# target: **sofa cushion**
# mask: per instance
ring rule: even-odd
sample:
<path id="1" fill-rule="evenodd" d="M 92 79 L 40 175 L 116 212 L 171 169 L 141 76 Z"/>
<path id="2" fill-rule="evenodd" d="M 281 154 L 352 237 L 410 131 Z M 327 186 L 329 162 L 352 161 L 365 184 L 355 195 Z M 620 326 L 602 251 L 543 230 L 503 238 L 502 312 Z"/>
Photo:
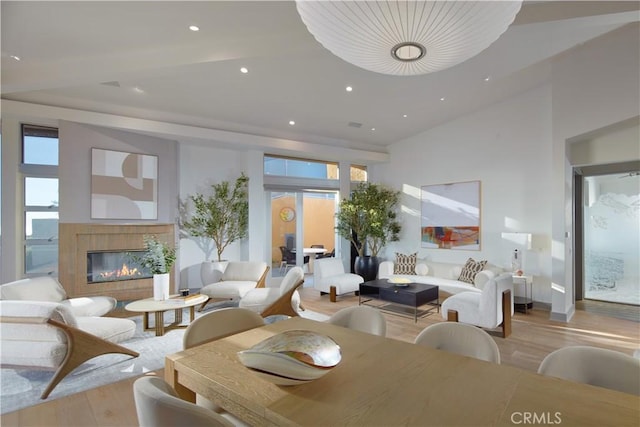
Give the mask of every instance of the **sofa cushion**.
<path id="1" fill-rule="evenodd" d="M 129 319 L 106 317 L 77 317 L 78 328 L 93 335 L 97 336 L 111 342 L 116 343 L 122 342 L 131 338 L 135 333 L 136 323 Z"/>
<path id="2" fill-rule="evenodd" d="M 66 294 L 63 288 L 54 277 L 47 276 L 36 277 L 24 279 L 4 284 L 0 288 L 0 299 L 7 300 L 23 300 L 42 301 L 59 302 L 66 298 Z"/>
<path id="3" fill-rule="evenodd" d="M 240 262 L 229 262 L 224 271 L 222 277 L 222 281 L 252 281 L 257 282 L 261 278 L 265 271 L 267 264 L 264 262 L 238 261 Z"/>
<path id="4" fill-rule="evenodd" d="M 405 274 L 412 275 L 416 273 L 417 252 L 409 255 L 398 253 L 396 251 L 396 260 L 394 264 L 394 274 Z"/>
<path id="5" fill-rule="evenodd" d="M 114 309 L 117 303 L 115 298 L 104 296 L 98 296 L 94 297 L 79 297 L 61 301 L 61 304 L 68 306 L 75 316 L 102 316 L 108 313 Z"/>
<path id="6" fill-rule="evenodd" d="M 468 259 L 461 271 L 458 280 L 462 281 L 467 283 L 474 284 L 475 275 L 483 269 L 487 262 L 486 260 L 480 261 L 476 261 L 472 258 L 468 258 Z"/>
<path id="7" fill-rule="evenodd" d="M 200 293 L 215 299 L 236 299 L 244 297 L 247 292 L 256 288 L 256 281 L 250 281 L 230 280 L 228 281 L 223 281 L 205 286 L 206 287 L 201 288 Z"/>

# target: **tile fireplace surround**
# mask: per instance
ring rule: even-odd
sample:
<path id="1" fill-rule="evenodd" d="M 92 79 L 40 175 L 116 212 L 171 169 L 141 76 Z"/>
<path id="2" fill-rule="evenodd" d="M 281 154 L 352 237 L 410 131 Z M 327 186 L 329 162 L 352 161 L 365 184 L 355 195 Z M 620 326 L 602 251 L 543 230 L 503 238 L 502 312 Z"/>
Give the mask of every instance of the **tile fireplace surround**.
<path id="1" fill-rule="evenodd" d="M 160 240 L 168 242 L 175 242 L 174 224 L 111 224 L 77 223 L 59 223 L 59 280 L 70 297 L 76 297 L 102 295 L 114 297 L 119 300 L 131 300 L 151 297 L 153 293 L 151 278 L 95 283 L 87 284 L 87 252 L 100 251 L 121 251 L 144 250 L 143 235 L 155 235 Z M 173 274 L 171 280 L 171 289 L 175 289 Z"/>

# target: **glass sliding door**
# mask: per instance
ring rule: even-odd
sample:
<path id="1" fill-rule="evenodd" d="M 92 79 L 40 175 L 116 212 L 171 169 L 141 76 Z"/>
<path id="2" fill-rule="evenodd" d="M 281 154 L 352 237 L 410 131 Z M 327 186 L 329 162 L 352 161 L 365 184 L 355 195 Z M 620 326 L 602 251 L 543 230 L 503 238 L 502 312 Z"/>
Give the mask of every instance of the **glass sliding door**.
<path id="1" fill-rule="evenodd" d="M 603 301 L 640 305 L 640 173 L 634 172 L 620 173 L 583 177 L 583 228 L 584 298 Z"/>

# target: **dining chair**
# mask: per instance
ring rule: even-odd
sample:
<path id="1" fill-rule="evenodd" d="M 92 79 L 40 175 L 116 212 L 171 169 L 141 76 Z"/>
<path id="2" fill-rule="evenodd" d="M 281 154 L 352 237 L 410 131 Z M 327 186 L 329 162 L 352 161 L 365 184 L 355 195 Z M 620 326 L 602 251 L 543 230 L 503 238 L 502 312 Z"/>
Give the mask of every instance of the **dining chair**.
<path id="1" fill-rule="evenodd" d="M 629 355 L 613 350 L 589 346 L 567 346 L 552 352 L 545 357 L 539 366 L 538 373 L 546 376 L 550 376 L 615 390 L 640 396 L 640 360 Z"/>
<path id="2" fill-rule="evenodd" d="M 365 306 L 350 306 L 342 309 L 333 314 L 327 321 L 328 323 L 371 334 L 386 337 L 386 320 L 379 310 Z"/>
<path id="3" fill-rule="evenodd" d="M 265 324 L 261 315 L 253 311 L 244 308 L 228 307 L 209 312 L 194 320 L 186 329 L 183 338 L 183 348 L 188 349 L 204 343 L 218 339 L 261 326 Z M 196 404 L 215 412 L 223 412 L 222 408 L 200 395 L 196 393 Z"/>
<path id="4" fill-rule="evenodd" d="M 495 363 L 500 365 L 500 353 L 497 344 L 489 334 L 480 328 L 470 325 L 454 322 L 443 322 L 429 325 L 421 331 L 415 339 L 414 343 L 420 345 L 482 360 Z"/>
<path id="5" fill-rule="evenodd" d="M 289 249 L 285 246 L 280 246 L 281 253 L 282 259 L 280 266 L 280 271 L 282 274 L 284 266 L 284 269 L 285 274 L 289 267 L 296 267 L 296 254 Z M 310 259 L 308 255 L 303 257 L 303 264 L 308 264 Z"/>
<path id="6" fill-rule="evenodd" d="M 145 376 L 136 380 L 133 385 L 135 406 L 140 427 L 181 426 L 233 426 L 238 425 L 222 415 L 179 398 L 174 391 L 163 379 L 153 376 Z"/>

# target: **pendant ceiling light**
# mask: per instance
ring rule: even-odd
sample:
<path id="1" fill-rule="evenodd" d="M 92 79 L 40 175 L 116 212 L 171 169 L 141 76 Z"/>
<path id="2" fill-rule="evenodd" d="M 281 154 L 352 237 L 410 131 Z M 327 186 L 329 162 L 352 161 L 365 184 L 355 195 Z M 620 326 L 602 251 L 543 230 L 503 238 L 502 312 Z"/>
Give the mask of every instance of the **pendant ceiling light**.
<path id="1" fill-rule="evenodd" d="M 512 23 L 521 6 L 522 1 L 350 1 L 296 0 L 297 9 L 305 25 L 318 42 L 338 57 L 361 68 L 379 73 L 395 75 L 417 75 L 438 71 L 460 63 L 476 55 L 493 43 Z"/>

